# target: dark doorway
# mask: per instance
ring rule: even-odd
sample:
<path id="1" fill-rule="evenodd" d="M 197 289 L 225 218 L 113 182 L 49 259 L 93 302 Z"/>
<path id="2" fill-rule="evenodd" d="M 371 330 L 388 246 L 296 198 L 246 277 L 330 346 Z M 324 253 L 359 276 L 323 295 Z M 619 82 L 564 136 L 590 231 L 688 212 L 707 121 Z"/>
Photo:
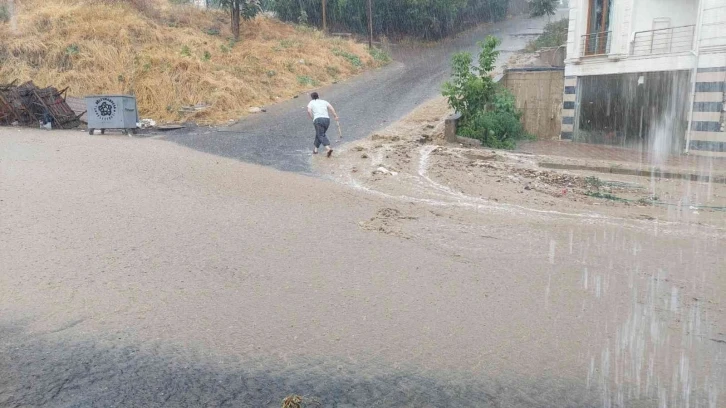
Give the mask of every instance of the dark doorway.
<path id="1" fill-rule="evenodd" d="M 590 143 L 614 145 L 644 149 L 655 149 L 672 153 L 680 153 L 684 146 L 687 123 L 687 112 L 690 71 L 673 71 L 580 77 L 579 82 L 577 122 L 574 137 L 575 141 Z"/>

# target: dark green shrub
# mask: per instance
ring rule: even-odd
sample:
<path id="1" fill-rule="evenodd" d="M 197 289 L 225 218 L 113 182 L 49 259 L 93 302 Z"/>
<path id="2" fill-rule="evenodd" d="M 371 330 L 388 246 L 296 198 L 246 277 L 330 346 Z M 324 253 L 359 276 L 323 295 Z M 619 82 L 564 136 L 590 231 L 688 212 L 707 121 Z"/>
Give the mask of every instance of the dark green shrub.
<path id="1" fill-rule="evenodd" d="M 490 75 L 499 54 L 496 48 L 500 42 L 497 38 L 490 36 L 484 42 L 480 43 L 482 50 L 478 59 L 478 65 L 472 67 L 473 57 L 467 52 L 455 54 L 452 60 L 452 80 L 445 82 L 442 94 L 447 97 L 449 106 L 461 115 L 459 126 L 459 135 L 479 140 L 483 145 L 494 148 L 507 149 L 513 149 L 518 141 L 529 137 L 526 133 L 520 121 L 521 113 L 516 107 L 515 99 L 509 91 L 495 83 Z"/>
<path id="2" fill-rule="evenodd" d="M 525 133 L 521 120 L 521 114 L 516 108 L 514 98 L 505 88 L 499 88 L 496 93 L 492 104 L 487 111 L 477 112 L 470 121 L 465 124 L 459 129 L 459 133 L 463 136 L 479 140 L 485 146 L 500 149 L 514 149 L 518 141 L 532 138 Z"/>

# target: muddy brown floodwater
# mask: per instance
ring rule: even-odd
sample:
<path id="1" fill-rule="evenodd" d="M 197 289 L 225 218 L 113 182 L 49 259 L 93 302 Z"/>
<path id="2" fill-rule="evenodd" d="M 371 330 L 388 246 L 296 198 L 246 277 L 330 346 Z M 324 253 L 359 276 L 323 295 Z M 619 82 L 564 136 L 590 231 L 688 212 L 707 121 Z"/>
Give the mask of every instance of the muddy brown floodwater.
<path id="1" fill-rule="evenodd" d="M 396 167 L 394 176 L 371 169 L 351 160 L 365 153 L 348 144 L 335 159 L 315 158 L 314 166 L 325 178 L 299 176 L 205 154 L 160 140 L 93 136 L 78 132 L 1 129 L 0 140 L 0 406 L 220 406 L 279 407 L 284 396 L 298 394 L 325 407 L 483 407 L 723 407 L 725 345 L 723 219 L 713 216 L 684 219 L 674 216 L 628 217 L 628 208 L 584 209 L 583 203 L 549 205 L 543 192 L 543 205 L 492 198 L 450 186 L 444 177 Z M 421 153 L 437 148 L 427 142 L 411 149 L 409 164 L 421 163 Z"/>

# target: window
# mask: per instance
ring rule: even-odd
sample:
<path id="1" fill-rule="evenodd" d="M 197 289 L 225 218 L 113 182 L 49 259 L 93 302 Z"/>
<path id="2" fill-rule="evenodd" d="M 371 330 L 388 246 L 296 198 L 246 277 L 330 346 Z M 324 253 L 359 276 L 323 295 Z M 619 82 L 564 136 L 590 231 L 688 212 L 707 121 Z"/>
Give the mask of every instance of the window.
<path id="1" fill-rule="evenodd" d="M 613 6 L 613 0 L 589 0 L 587 31 L 584 42 L 585 48 L 585 55 L 599 55 L 609 52 L 610 30 L 610 26 L 612 18 Z"/>

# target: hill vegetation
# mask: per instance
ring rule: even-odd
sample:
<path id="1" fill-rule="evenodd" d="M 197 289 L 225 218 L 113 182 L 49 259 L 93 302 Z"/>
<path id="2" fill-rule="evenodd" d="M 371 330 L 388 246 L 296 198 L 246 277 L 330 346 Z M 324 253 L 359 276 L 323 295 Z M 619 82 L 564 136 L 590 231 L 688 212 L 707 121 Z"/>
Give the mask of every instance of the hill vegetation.
<path id="1" fill-rule="evenodd" d="M 434 40 L 453 34 L 478 23 L 486 21 L 500 20 L 506 17 L 509 8 L 510 0 L 372 0 L 374 34 L 378 36 L 383 35 L 391 38 L 410 37 Z M 327 9 L 328 23 L 333 29 L 358 33 L 368 33 L 368 19 L 367 2 L 363 0 L 327 0 Z M 264 4 L 279 15 L 285 21 L 302 21 L 320 27 L 322 26 L 322 13 L 321 0 L 268 0 Z"/>
<path id="2" fill-rule="evenodd" d="M 569 20 L 565 18 L 558 21 L 548 23 L 545 27 L 542 34 L 532 41 L 530 41 L 526 48 L 526 51 L 531 52 L 539 50 L 543 48 L 558 47 L 565 45 L 567 42 Z"/>
<path id="3" fill-rule="evenodd" d="M 141 115 L 160 121 L 195 120 L 201 122 L 221 122 L 243 116 L 251 106 L 259 106 L 292 96 L 302 91 L 354 75 L 362 70 L 382 64 L 386 56 L 376 52 L 371 55 L 365 46 L 350 40 L 324 37 L 318 30 L 288 24 L 262 16 L 242 22 L 240 41 L 234 41 L 229 26 L 230 14 L 220 10 L 203 10 L 162 0 L 27 0 L 16 3 L 14 19 L 0 25 L 0 82 L 33 80 L 39 86 L 69 87 L 70 94 L 77 96 L 92 94 L 135 94 Z M 179 113 L 182 106 L 203 105 L 209 108 L 192 114 Z"/>

